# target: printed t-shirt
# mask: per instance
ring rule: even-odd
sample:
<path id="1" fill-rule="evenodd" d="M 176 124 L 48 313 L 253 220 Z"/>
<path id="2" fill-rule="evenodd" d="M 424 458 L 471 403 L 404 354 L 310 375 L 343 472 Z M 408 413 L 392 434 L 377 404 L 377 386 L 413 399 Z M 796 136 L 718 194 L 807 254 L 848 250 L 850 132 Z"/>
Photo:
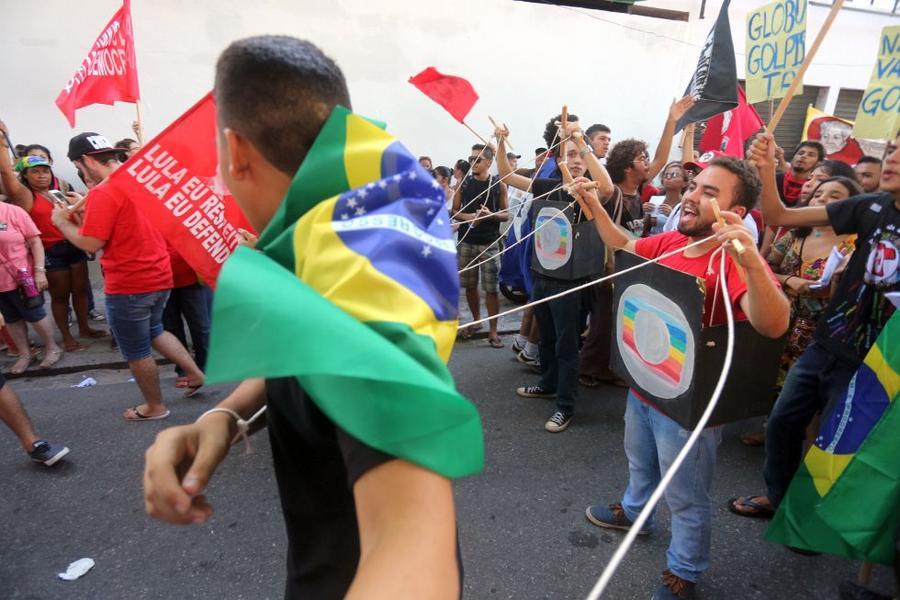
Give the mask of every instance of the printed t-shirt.
<path id="1" fill-rule="evenodd" d="M 46 196 L 37 192 L 33 192 L 33 203 L 31 212 L 29 214 L 40 232 L 42 242 L 45 250 L 66 239 L 62 233 L 52 222 L 52 211 L 54 206 L 51 200 Z"/>
<path id="2" fill-rule="evenodd" d="M 104 273 L 106 294 L 140 294 L 171 289 L 173 284 L 171 267 L 165 240 L 159 232 L 139 210 L 135 204 L 115 183 L 106 181 L 91 189 L 89 193 L 82 226 L 80 230 L 81 235 L 93 237 L 105 241 L 101 258 Z"/>
<path id="3" fill-rule="evenodd" d="M 837 288 L 815 332 L 814 339 L 832 353 L 855 364 L 862 361 L 895 309 L 890 296 L 900 303 L 900 214 L 891 195 L 884 192 L 861 195 L 825 205 L 830 222 L 837 235 L 857 233 L 856 248 L 838 284 Z"/>
<path id="4" fill-rule="evenodd" d="M 0 202 L 0 260 L 3 264 L 0 270 L 0 293 L 15 290 L 18 286 L 15 275 L 16 271 L 21 268 L 31 268 L 33 262 L 26 240 L 40 236 L 40 232 L 35 224 L 26 211 L 19 207 L 5 202 Z"/>

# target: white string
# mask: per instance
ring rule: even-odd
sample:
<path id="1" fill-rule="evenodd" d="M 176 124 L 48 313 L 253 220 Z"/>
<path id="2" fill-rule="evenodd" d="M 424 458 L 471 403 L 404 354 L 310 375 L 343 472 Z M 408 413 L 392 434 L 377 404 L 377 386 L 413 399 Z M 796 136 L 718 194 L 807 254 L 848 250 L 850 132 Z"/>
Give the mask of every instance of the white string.
<path id="1" fill-rule="evenodd" d="M 514 247 L 523 242 L 549 223 L 558 216 L 564 213 L 564 211 L 574 206 L 578 199 L 575 199 L 564 208 L 560 209 L 539 226 L 521 238 L 521 239 L 481 262 L 473 264 L 476 261 L 488 251 L 504 237 L 506 233 L 489 245 L 471 260 L 471 262 L 458 272 L 461 273 L 473 269 L 502 255 Z M 561 185 L 533 199 L 536 200 L 553 193 L 565 187 Z"/>
<path id="2" fill-rule="evenodd" d="M 679 253 L 689 248 L 701 245 L 717 237 L 714 235 L 693 242 L 683 247 L 676 249 L 644 262 L 596 280 L 591 281 L 573 288 L 545 298 L 508 310 L 493 316 L 459 325 L 457 329 L 462 329 L 469 326 L 483 323 L 489 320 L 512 314 L 543 303 L 551 301 L 569 294 L 617 277 L 624 274 L 660 261 L 661 260 Z"/>
<path id="3" fill-rule="evenodd" d="M 721 254 L 719 279 L 723 292 L 722 297 L 726 312 L 728 336 L 724 362 L 720 376 L 706 409 L 686 442 L 635 521 L 630 527 L 627 535 L 616 551 L 586 600 L 597 600 L 604 592 L 612 577 L 676 473 L 699 438 L 717 405 L 729 373 L 733 356 L 734 340 L 734 318 L 725 273 L 726 251 Z"/>

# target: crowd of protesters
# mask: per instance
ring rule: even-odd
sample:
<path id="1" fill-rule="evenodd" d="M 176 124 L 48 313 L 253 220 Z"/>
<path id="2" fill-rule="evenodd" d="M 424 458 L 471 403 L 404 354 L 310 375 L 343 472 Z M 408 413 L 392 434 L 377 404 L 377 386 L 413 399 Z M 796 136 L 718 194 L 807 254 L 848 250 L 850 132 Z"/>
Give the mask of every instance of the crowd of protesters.
<path id="1" fill-rule="evenodd" d="M 497 324 L 506 250 L 527 240 L 536 229 L 534 203 L 541 198 L 571 205 L 574 223 L 588 218 L 607 250 L 593 257 L 596 269 L 588 275 L 559 279 L 530 265 L 530 251 L 522 252 L 517 272 L 529 301 L 553 298 L 525 311 L 521 328 L 510 344 L 519 361 L 540 375 L 539 381 L 516 389 L 519 397 L 554 399 L 555 407 L 543 426 L 550 433 L 562 433 L 574 422 L 579 386 L 627 385 L 611 368 L 613 286 L 607 283 L 565 293 L 615 270 L 614 249 L 623 249 L 653 259 L 693 243 L 691 249 L 664 259 L 663 264 L 706 280 L 712 290 L 720 274 L 709 266 L 722 244 L 743 243 L 748 252 L 722 258 L 734 313 L 765 337 L 788 336 L 765 433 L 744 435 L 745 443 L 766 445 L 765 494 L 734 497 L 728 509 L 740 516 L 772 517 L 798 468 L 811 424 L 827 402 L 846 392 L 848 381 L 894 310 L 887 294 L 899 292 L 897 261 L 886 261 L 886 249 L 900 246 L 900 149 L 891 141 L 883 159 L 865 156 L 855 166 L 828 159 L 820 142 L 803 140 L 789 158 L 764 132 L 748 140 L 747 160 L 693 151 L 693 125 L 683 130 L 678 160 L 670 160 L 677 123 L 694 102 L 689 96 L 672 104 L 652 157 L 646 141 L 625 138 L 613 144 L 613 129 L 600 123 L 583 128 L 578 116 L 562 113 L 549 119 L 531 165 L 519 166 L 521 156 L 507 150 L 508 128 L 495 129 L 496 144 L 477 144 L 451 166 L 434 166 L 429 156 L 418 159 L 443 189 L 456 234 L 460 285 L 474 321 L 459 333 L 466 340 L 480 331 L 483 293 L 490 347 L 505 348 Z M 84 350 L 83 340 L 109 339 L 127 361 L 143 399 L 122 414 L 130 422 L 168 418 L 153 349 L 176 364 L 177 384 L 189 398 L 203 387 L 212 293 L 184 260 L 108 178 L 140 145 L 130 138 L 111 144 L 105 136 L 88 131 L 70 139 L 67 155 L 89 192 L 89 202 L 53 172 L 53 156 L 41 143 L 9 148 L 9 129 L 0 122 L 0 262 L 0 321 L 8 354 L 17 358 L 8 371 L 20 376 L 40 357 L 38 368 L 50 369 L 68 353 Z M 656 599 L 689 598 L 710 563 L 712 481 L 721 427 L 710 427 L 664 494 L 672 517 L 672 538 Z M 684 429 L 629 389 L 626 411 L 625 445 L 630 475 L 621 501 L 587 506 L 586 519 L 599 527 L 628 530 L 685 441 Z M 35 461 L 51 466 L 68 453 L 68 447 L 39 439 L 17 396 L 0 375 L 0 416 Z M 105 291 L 105 317 L 95 308 L 87 263 L 99 255 Z M 704 324 L 723 324 L 725 311 L 708 294 Z M 818 285 L 834 252 L 841 262 L 828 285 Z M 29 340 L 29 324 L 44 348 L 38 355 Z M 724 223 L 714 217 L 713 199 L 721 204 Z M 43 291 L 49 291 L 50 315 L 45 307 Z M 651 519 L 640 534 L 655 530 Z"/>
<path id="2" fill-rule="evenodd" d="M 689 98 L 673 104 L 653 157 L 642 140 L 626 139 L 611 145 L 612 129 L 599 123 L 582 129 L 577 115 L 551 117 L 531 168 L 518 168 L 520 156 L 506 150 L 507 127 L 495 130 L 496 145 L 472 145 L 468 158 L 433 171 L 446 191 L 457 234 L 460 283 L 473 317 L 473 324 L 460 330 L 465 340 L 482 328 L 478 287 L 484 292 L 487 317 L 498 315 L 497 287 L 517 278 L 500 265 L 505 253 L 534 230 L 536 215 L 531 200 L 548 197 L 566 203 L 579 196 L 575 221 L 583 206 L 593 207 L 598 231 L 608 248 L 622 248 L 650 258 L 714 234 L 718 239 L 662 263 L 707 279 L 707 290 L 716 286 L 708 271 L 710 253 L 725 239 L 739 239 L 753 249 L 753 259 L 739 259 L 751 282 L 734 277 L 738 269 L 728 268 L 729 288 L 736 318 L 749 320 L 760 334 L 787 339 L 772 397 L 776 402 L 763 433 L 750 432 L 740 437 L 746 445 L 766 445 L 766 494 L 733 498 L 727 506 L 736 515 L 769 518 L 774 513 L 817 430 L 817 414 L 847 390 L 848 381 L 894 310 L 888 294 L 898 292 L 897 246 L 900 223 L 900 154 L 896 140 L 890 142 L 883 158 L 864 156 L 854 165 L 828 159 L 820 142 L 806 139 L 794 148 L 789 161 L 771 137 L 760 132 L 746 141 L 747 160 L 734 159 L 713 151 L 700 156 L 693 148 L 694 125 L 686 127 L 681 138 L 681 159 L 669 161 L 675 123 L 690 105 Z M 519 361 L 541 375 L 539 382 L 516 389 L 521 397 L 555 399 L 556 405 L 544 429 L 557 434 L 570 426 L 575 412 L 578 386 L 627 385 L 610 368 L 612 285 L 601 284 L 525 309 L 521 328 L 511 345 Z M 672 539 L 663 581 L 653 598 L 690 598 L 702 573 L 709 567 L 712 474 L 722 427 L 708 428 L 665 494 L 672 517 Z M 644 402 L 632 390 L 627 401 L 625 442 L 630 478 L 622 501 L 587 507 L 587 520 L 601 527 L 628 530 L 687 436 L 678 424 Z M 530 302 L 557 295 L 596 278 L 555 279 L 530 265 L 532 254 L 526 250 L 523 271 Z M 717 196 L 726 217 L 725 228 L 716 226 L 707 199 Z M 573 177 L 593 180 L 592 188 L 565 186 L 562 163 Z M 488 345 L 503 348 L 495 319 L 489 319 Z M 595 258 L 606 275 L 616 269 L 610 253 Z M 841 591 L 849 598 L 870 592 L 848 582 Z M 830 257 L 839 261 L 830 281 L 820 283 Z M 706 305 L 710 324 L 723 322 L 719 309 Z M 654 528 L 651 520 L 640 533 L 649 534 Z M 422 165 L 431 169 L 431 158 L 421 157 Z M 525 230 L 517 229 L 517 219 L 526 221 Z"/>

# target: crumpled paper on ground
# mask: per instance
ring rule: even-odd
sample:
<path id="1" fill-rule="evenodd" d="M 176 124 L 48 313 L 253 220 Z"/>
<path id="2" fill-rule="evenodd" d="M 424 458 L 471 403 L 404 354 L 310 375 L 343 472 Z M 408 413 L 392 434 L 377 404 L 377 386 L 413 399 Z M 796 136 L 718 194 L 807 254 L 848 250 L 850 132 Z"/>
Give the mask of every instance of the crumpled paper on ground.
<path id="1" fill-rule="evenodd" d="M 69 387 L 73 388 L 83 388 L 92 386 L 97 385 L 97 381 L 92 377 L 87 377 L 79 383 Z"/>
<path id="2" fill-rule="evenodd" d="M 69 564 L 69 565 L 65 573 L 59 573 L 58 578 L 68 581 L 73 581 L 79 578 L 88 572 L 95 565 L 95 561 L 90 558 L 83 558 Z"/>

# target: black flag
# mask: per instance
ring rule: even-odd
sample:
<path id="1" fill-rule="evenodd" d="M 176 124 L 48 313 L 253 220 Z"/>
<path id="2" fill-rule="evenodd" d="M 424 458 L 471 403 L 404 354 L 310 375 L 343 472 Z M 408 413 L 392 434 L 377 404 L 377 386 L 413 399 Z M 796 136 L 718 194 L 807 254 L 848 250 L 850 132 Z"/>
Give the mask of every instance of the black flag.
<path id="1" fill-rule="evenodd" d="M 692 107 L 677 123 L 676 132 L 680 131 L 687 124 L 705 120 L 714 115 L 733 109 L 738 106 L 736 64 L 728 14 L 730 0 L 725 0 L 715 24 L 708 35 L 701 51 L 696 70 L 684 94 L 693 96 L 696 102 Z"/>

